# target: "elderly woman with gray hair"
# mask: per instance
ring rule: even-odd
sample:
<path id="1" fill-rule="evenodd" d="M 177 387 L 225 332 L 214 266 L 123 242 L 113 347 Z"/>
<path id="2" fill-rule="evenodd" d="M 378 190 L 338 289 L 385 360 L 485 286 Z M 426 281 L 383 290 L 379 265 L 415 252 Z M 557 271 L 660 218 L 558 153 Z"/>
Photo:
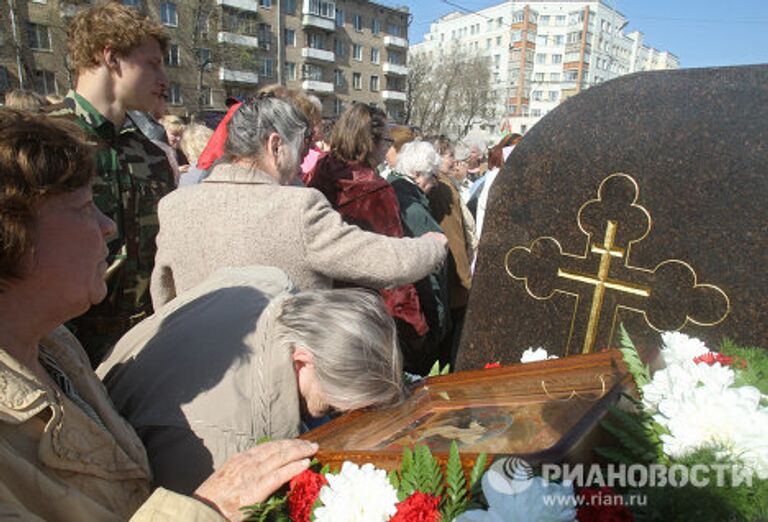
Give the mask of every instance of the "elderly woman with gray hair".
<path id="1" fill-rule="evenodd" d="M 277 268 L 252 266 L 219 270 L 205 281 L 181 295 L 127 333 L 98 370 L 118 411 L 130 422 L 144 442 L 156 485 L 184 494 L 191 493 L 229 457 L 256 444 L 260 438 L 290 438 L 299 435 L 303 421 L 323 416 L 332 410 L 341 411 L 400 402 L 402 395 L 402 364 L 393 320 L 388 316 L 380 298 L 373 292 L 353 289 L 313 290 L 296 293 L 286 274 Z"/>
<path id="2" fill-rule="evenodd" d="M 442 161 L 434 146 L 427 142 L 416 141 L 403 144 L 399 152 L 394 170 L 390 171 L 387 180 L 394 189 L 399 204 L 404 233 L 406 237 L 417 237 L 426 233 L 435 232 L 442 233 L 442 229 L 432 215 L 426 194 L 434 187 L 436 174 Z M 451 327 L 448 309 L 449 301 L 446 270 L 444 266 L 435 268 L 428 276 L 415 283 L 421 305 L 429 327 L 429 331 L 424 339 L 416 361 L 408 361 L 410 366 L 416 366 L 424 374 L 428 372 L 435 360 L 440 359 L 443 364 L 448 363 L 450 354 L 440 354 L 438 348 Z"/>
<path id="3" fill-rule="evenodd" d="M 364 231 L 346 223 L 318 190 L 293 185 L 312 134 L 311 127 L 299 110 L 285 100 L 263 95 L 253 101 L 242 105 L 230 120 L 224 156 L 202 183 L 170 194 L 160 201 L 158 213 L 160 229 L 157 239 L 157 255 L 150 288 L 155 310 L 204 280 L 218 268 L 230 266 L 267 265 L 280 267 L 300 289 L 329 288 L 335 280 L 373 288 L 381 288 L 405 284 L 421 279 L 441 264 L 446 255 L 445 235 L 433 232 L 418 238 L 393 238 Z"/>

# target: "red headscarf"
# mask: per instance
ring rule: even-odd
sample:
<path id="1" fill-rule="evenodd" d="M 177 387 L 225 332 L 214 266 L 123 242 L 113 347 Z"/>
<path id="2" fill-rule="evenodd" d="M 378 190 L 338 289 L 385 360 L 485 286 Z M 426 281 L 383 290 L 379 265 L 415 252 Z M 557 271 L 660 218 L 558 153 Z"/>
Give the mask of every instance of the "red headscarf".
<path id="1" fill-rule="evenodd" d="M 203 170 L 207 170 L 224 154 L 224 147 L 227 139 L 228 133 L 227 127 L 229 122 L 238 108 L 243 104 L 237 103 L 231 106 L 226 114 L 217 127 L 214 133 L 208 142 L 205 148 L 199 157 L 197 163 L 197 168 Z"/>

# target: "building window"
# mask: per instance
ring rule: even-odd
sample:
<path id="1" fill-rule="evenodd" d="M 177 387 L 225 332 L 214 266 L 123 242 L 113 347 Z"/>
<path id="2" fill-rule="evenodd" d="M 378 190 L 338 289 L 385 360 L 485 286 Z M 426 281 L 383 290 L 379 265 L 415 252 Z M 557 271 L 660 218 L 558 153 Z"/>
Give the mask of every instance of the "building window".
<path id="1" fill-rule="evenodd" d="M 550 81 L 553 82 L 559 82 L 560 80 L 560 73 L 558 72 L 552 72 L 554 73 L 550 73 Z"/>
<path id="2" fill-rule="evenodd" d="M 353 59 L 358 61 L 362 61 L 362 46 L 359 44 L 354 44 L 352 45 L 353 49 Z"/>
<path id="3" fill-rule="evenodd" d="M 259 7 L 266 8 L 271 8 L 272 4 L 272 0 L 259 0 L 259 4 L 258 2 Z"/>
<path id="4" fill-rule="evenodd" d="M 380 56 L 379 49 L 377 48 L 371 48 L 371 63 L 375 64 L 379 64 L 380 62 Z"/>
<path id="5" fill-rule="evenodd" d="M 557 91 L 548 91 L 548 101 L 552 102 L 556 102 L 557 101 L 559 96 L 559 92 Z"/>
<path id="6" fill-rule="evenodd" d="M 183 103 L 181 87 L 178 83 L 171 83 L 168 93 L 168 103 L 171 105 L 182 105 Z"/>
<path id="7" fill-rule="evenodd" d="M 402 29 L 400 25 L 390 23 L 387 27 L 387 31 L 391 36 L 400 37 L 402 36 Z M 441 41 L 443 35 L 441 33 Z"/>
<path id="8" fill-rule="evenodd" d="M 27 24 L 29 48 L 37 50 L 50 50 L 51 48 L 50 36 L 48 27 L 41 24 L 29 23 Z"/>
<path id="9" fill-rule="evenodd" d="M 308 14 L 310 14 L 326 18 L 335 19 L 335 3 L 330 1 L 322 0 L 309 0 L 309 9 Z"/>
<path id="10" fill-rule="evenodd" d="M 274 73 L 274 60 L 271 58 L 263 58 L 261 64 L 260 72 L 259 73 L 262 77 L 269 78 L 273 77 Z"/>
<path id="11" fill-rule="evenodd" d="M 334 43 L 335 53 L 337 57 L 344 57 L 346 54 L 346 45 L 344 41 L 338 38 L 337 37 L 334 41 Z"/>
<path id="12" fill-rule="evenodd" d="M 548 15 L 543 15 L 539 17 L 539 25 L 546 26 L 544 25 L 549 25 L 550 21 L 550 16 Z"/>
<path id="13" fill-rule="evenodd" d="M 562 54 L 553 54 L 552 57 L 552 63 L 555 64 L 561 64 L 562 62 L 563 57 Z"/>
<path id="14" fill-rule="evenodd" d="M 176 4 L 172 2 L 161 2 L 160 5 L 161 22 L 165 25 L 175 27 L 178 25 L 178 18 L 177 13 Z"/>
<path id="15" fill-rule="evenodd" d="M 555 25 L 561 26 L 565 25 L 566 16 L 564 15 L 557 15 L 555 18 Z"/>
<path id="16" fill-rule="evenodd" d="M 372 21 L 371 28 L 373 36 L 374 35 L 379 35 L 381 31 L 381 25 L 379 20 L 375 18 Z"/>
<path id="17" fill-rule="evenodd" d="M 307 40 L 309 48 L 324 50 L 325 46 L 324 34 L 315 33 L 311 33 L 307 35 Z"/>
<path id="18" fill-rule="evenodd" d="M 296 0 L 283 0 L 282 5 L 282 7 L 283 13 L 288 14 L 294 14 L 296 10 Z"/>
<path id="19" fill-rule="evenodd" d="M 353 25 L 355 30 L 359 32 L 362 31 L 363 24 L 362 17 L 361 15 L 357 14 L 356 13 L 353 17 Z"/>
<path id="20" fill-rule="evenodd" d="M 379 90 L 379 77 L 373 74 L 370 78 L 370 91 L 374 92 L 378 92 Z"/>
<path id="21" fill-rule="evenodd" d="M 336 9 L 335 18 L 336 26 L 339 27 L 343 27 L 344 25 L 344 14 L 343 10 L 339 9 Z"/>
<path id="22" fill-rule="evenodd" d="M 271 25 L 262 23 L 258 24 L 258 40 L 260 49 L 269 50 L 271 47 L 271 40 L 272 36 L 271 29 Z"/>
<path id="23" fill-rule="evenodd" d="M 502 37 L 497 35 L 495 43 L 497 47 L 501 46 L 502 42 Z"/>
<path id="24" fill-rule="evenodd" d="M 304 80 L 323 81 L 323 69 L 317 65 L 311 64 L 304 64 L 302 67 L 302 76 Z"/>
<path id="25" fill-rule="evenodd" d="M 344 84 L 344 76 L 343 71 L 339 69 L 335 69 L 334 72 L 334 84 L 339 87 L 342 87 Z"/>
<path id="26" fill-rule="evenodd" d="M 292 62 L 285 62 L 285 75 L 287 80 L 296 80 L 296 63 Z"/>
<path id="27" fill-rule="evenodd" d="M 564 43 L 565 38 L 564 35 L 554 35 L 554 44 L 557 45 L 563 45 Z"/>
<path id="28" fill-rule="evenodd" d="M 335 99 L 334 100 L 334 115 L 337 116 L 341 115 L 343 111 L 343 101 L 337 98 Z"/>
<path id="29" fill-rule="evenodd" d="M 362 78 L 361 73 L 354 72 L 352 76 L 352 79 L 353 89 L 357 90 L 361 90 L 362 88 Z"/>
<path id="30" fill-rule="evenodd" d="M 536 90 L 532 92 L 532 94 L 531 99 L 535 101 L 541 101 L 542 99 L 542 91 Z"/>
<path id="31" fill-rule="evenodd" d="M 295 46 L 295 38 L 296 34 L 294 29 L 286 29 L 285 32 L 285 45 L 288 46 Z"/>
<path id="32" fill-rule="evenodd" d="M 535 56 L 535 63 L 538 64 L 545 64 L 546 62 L 546 55 L 542 53 L 537 53 Z"/>
<path id="33" fill-rule="evenodd" d="M 52 71 L 40 70 L 35 70 L 33 78 L 35 92 L 42 95 L 57 94 L 58 90 L 55 79 L 55 75 Z"/>
<path id="34" fill-rule="evenodd" d="M 401 52 L 393 51 L 388 51 L 388 63 L 396 65 L 404 65 L 405 60 L 404 56 Z"/>
<path id="35" fill-rule="evenodd" d="M 169 44 L 167 52 L 165 58 L 165 65 L 169 67 L 174 67 L 179 66 L 179 48 L 177 44 Z"/>
<path id="36" fill-rule="evenodd" d="M 537 82 L 543 82 L 544 80 L 544 73 L 539 72 L 534 74 L 534 81 Z"/>
<path id="37" fill-rule="evenodd" d="M 485 47 L 486 49 L 490 49 L 491 47 L 492 40 L 493 39 L 489 38 L 487 40 L 486 38 L 486 43 Z"/>

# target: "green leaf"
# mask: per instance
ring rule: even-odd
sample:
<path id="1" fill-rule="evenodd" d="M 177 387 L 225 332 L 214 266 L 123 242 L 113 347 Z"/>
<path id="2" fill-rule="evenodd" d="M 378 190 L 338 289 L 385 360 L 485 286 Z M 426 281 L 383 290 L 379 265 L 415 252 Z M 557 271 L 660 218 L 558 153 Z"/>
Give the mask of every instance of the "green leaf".
<path id="1" fill-rule="evenodd" d="M 485 470 L 486 465 L 487 461 L 487 454 L 483 451 L 478 457 L 471 471 L 470 476 L 470 488 L 475 488 L 476 485 L 479 484 L 481 478 Z"/>
<path id="2" fill-rule="evenodd" d="M 446 491 L 441 500 L 440 510 L 443 520 L 453 520 L 456 516 L 465 511 L 469 500 L 466 481 L 460 458 L 457 443 L 453 441 L 450 448 L 449 457 L 446 467 Z"/>
<path id="3" fill-rule="evenodd" d="M 625 363 L 636 384 L 639 393 L 641 393 L 642 387 L 651 382 L 649 366 L 643 364 L 635 347 L 622 322 L 620 325 L 620 349 Z"/>
<path id="4" fill-rule="evenodd" d="M 264 502 L 258 503 L 248 506 L 241 507 L 240 510 L 244 513 L 244 522 L 278 522 L 289 521 L 287 510 L 287 496 L 273 496 Z"/>

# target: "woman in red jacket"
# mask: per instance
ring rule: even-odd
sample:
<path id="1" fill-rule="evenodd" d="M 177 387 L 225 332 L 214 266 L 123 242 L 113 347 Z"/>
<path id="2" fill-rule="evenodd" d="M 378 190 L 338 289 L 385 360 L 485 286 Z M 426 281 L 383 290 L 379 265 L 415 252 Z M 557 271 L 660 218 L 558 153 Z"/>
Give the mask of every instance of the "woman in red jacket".
<path id="1" fill-rule="evenodd" d="M 394 237 L 404 237 L 398 201 L 393 188 L 377 173 L 376 168 L 384 159 L 386 152 L 393 143 L 389 133 L 385 114 L 379 109 L 356 102 L 339 117 L 330 138 L 330 152 L 322 155 L 313 169 L 304 175 L 305 184 L 322 192 L 347 222 L 366 230 Z M 380 291 L 390 314 L 397 322 L 400 342 L 404 357 L 405 369 L 411 371 L 415 369 L 411 361 L 420 360 L 419 352 L 428 329 L 415 287 L 410 285 Z"/>

